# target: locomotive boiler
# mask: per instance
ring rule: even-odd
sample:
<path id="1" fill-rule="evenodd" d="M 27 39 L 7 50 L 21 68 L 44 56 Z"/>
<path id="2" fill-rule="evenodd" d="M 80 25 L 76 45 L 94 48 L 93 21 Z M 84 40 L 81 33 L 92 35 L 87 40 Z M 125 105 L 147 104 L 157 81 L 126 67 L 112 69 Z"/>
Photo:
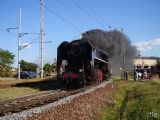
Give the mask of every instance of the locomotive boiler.
<path id="1" fill-rule="evenodd" d="M 60 44 L 57 51 L 57 78 L 62 81 L 64 82 L 64 83 L 67 87 L 72 86 L 78 86 L 86 84 L 98 83 L 109 78 L 109 63 L 107 54 L 100 49 L 95 47 L 89 40 L 83 39 L 77 39 L 79 40 L 74 40 L 71 42 L 69 42 L 65 41 Z"/>

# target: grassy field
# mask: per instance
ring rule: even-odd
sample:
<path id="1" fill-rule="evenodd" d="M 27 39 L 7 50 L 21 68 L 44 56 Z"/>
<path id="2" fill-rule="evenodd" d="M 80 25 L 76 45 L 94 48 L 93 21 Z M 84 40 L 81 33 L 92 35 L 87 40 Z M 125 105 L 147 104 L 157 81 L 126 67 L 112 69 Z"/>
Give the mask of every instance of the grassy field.
<path id="1" fill-rule="evenodd" d="M 16 80 L 17 79 L 11 80 L 0 80 L 0 101 L 10 100 L 11 99 L 19 97 L 30 94 L 38 93 L 39 92 L 53 89 L 54 79 L 56 79 L 53 76 L 50 78 L 39 79 L 41 78 L 34 79 L 30 79 Z"/>
<path id="2" fill-rule="evenodd" d="M 3 101 L 15 98 L 30 94 L 32 94 L 40 92 L 38 89 L 36 89 L 25 87 L 17 88 L 19 87 L 9 87 L 11 88 L 0 89 L 0 101 Z"/>
<path id="3" fill-rule="evenodd" d="M 138 82 L 128 81 L 124 81 L 116 80 L 117 88 L 114 94 L 114 98 L 115 104 L 114 106 L 108 106 L 102 111 L 99 119 L 102 120 L 160 120 L 160 81 L 159 83 L 160 80 L 152 81 Z"/>
<path id="4" fill-rule="evenodd" d="M 1 86 L 0 93 L 0 101 L 3 101 L 12 99 L 26 95 L 30 94 L 34 94 L 35 93 L 40 92 L 39 89 L 32 88 L 28 87 L 15 87 L 14 85 L 22 83 L 26 83 L 33 82 L 42 81 L 39 79 L 31 79 L 17 80 L 13 79 L 15 80 L 0 80 L 0 88 Z"/>
<path id="5" fill-rule="evenodd" d="M 11 84 L 24 83 L 33 82 L 42 81 L 46 79 L 46 78 L 41 79 L 41 78 L 27 79 L 23 79 L 19 80 L 14 78 L 15 79 L 5 80 L 6 79 L 0 80 L 0 84 Z"/>

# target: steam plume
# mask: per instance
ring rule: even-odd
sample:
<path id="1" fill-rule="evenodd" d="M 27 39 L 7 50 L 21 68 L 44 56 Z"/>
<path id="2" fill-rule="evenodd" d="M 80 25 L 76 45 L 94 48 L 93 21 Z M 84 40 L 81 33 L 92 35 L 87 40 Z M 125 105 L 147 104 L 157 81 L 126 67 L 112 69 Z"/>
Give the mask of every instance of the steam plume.
<path id="1" fill-rule="evenodd" d="M 135 46 L 132 46 L 130 40 L 121 32 L 116 30 L 110 31 L 109 32 L 97 29 L 93 30 L 91 30 L 86 32 L 82 34 L 82 37 L 85 38 L 91 42 L 95 47 L 100 49 L 107 53 L 109 58 L 110 59 L 112 68 L 113 74 L 119 74 L 120 70 L 120 69 L 122 66 L 122 58 L 123 44 L 124 46 L 125 62 L 125 66 L 126 70 L 131 70 L 133 62 L 133 61 L 136 56 L 137 51 Z"/>

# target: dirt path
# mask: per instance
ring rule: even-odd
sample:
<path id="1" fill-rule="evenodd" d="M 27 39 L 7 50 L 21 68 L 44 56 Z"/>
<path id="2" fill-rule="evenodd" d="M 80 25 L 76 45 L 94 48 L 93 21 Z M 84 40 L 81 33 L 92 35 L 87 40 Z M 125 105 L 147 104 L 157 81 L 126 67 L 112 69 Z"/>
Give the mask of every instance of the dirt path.
<path id="1" fill-rule="evenodd" d="M 8 88 L 12 87 L 12 84 L 0 84 L 0 89 Z"/>

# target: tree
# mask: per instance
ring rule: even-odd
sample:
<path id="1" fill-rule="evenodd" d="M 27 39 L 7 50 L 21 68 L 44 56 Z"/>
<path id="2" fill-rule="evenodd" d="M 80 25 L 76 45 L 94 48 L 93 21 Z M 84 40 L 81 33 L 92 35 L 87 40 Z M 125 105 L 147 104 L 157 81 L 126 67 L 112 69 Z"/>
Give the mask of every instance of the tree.
<path id="1" fill-rule="evenodd" d="M 38 67 L 37 64 L 33 63 L 30 63 L 23 60 L 22 61 L 21 59 L 20 64 L 22 71 L 31 71 L 36 72 L 36 68 Z"/>
<path id="2" fill-rule="evenodd" d="M 6 50 L 0 49 L 0 76 L 3 77 L 9 77 L 11 74 L 11 65 L 13 64 L 15 55 L 14 55 L 8 51 Z"/>
<path id="3" fill-rule="evenodd" d="M 45 75 L 48 76 L 50 76 L 52 71 L 52 65 L 51 65 L 48 63 L 44 65 L 43 70 L 45 71 Z"/>

